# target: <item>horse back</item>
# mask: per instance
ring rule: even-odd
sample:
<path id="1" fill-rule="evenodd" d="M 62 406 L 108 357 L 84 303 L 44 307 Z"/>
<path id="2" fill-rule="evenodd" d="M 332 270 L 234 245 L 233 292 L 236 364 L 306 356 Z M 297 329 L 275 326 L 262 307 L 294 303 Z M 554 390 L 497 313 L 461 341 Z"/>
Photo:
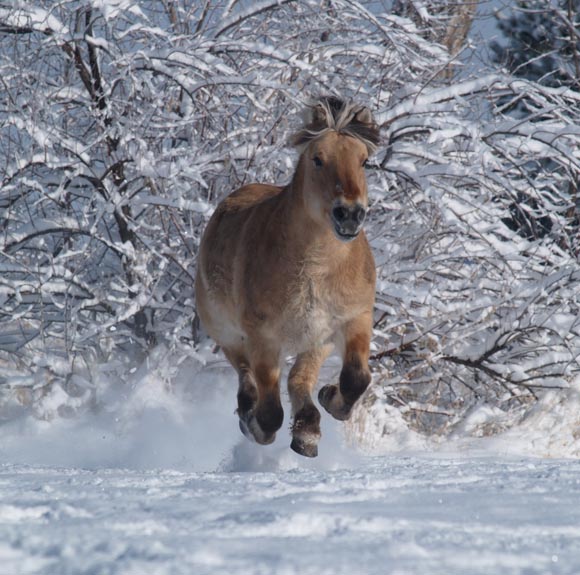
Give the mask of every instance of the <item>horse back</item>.
<path id="1" fill-rule="evenodd" d="M 263 202 L 278 195 L 283 189 L 283 187 L 273 185 L 257 183 L 253 183 L 242 187 L 232 193 L 221 202 L 216 211 L 232 214 L 252 209 Z"/>

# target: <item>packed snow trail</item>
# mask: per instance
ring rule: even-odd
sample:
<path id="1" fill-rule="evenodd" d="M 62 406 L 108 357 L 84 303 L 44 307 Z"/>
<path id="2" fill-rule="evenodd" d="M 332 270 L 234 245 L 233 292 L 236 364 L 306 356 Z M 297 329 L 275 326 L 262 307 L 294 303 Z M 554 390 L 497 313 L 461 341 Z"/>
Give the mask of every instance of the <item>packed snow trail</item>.
<path id="1" fill-rule="evenodd" d="M 580 462 L 522 459 L 398 457 L 364 458 L 356 468 L 328 471 L 299 468 L 275 472 L 214 472 L 146 471 L 119 469 L 88 470 L 3 464 L 0 468 L 0 561 L 2 575 L 222 575 L 364 575 L 405 574 L 440 575 L 580 574 Z"/>

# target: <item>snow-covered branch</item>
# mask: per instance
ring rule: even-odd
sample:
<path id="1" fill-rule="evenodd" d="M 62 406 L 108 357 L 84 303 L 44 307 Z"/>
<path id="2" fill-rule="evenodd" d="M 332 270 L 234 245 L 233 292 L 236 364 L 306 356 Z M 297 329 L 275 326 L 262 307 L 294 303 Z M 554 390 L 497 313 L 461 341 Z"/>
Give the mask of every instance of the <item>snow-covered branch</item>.
<path id="1" fill-rule="evenodd" d="M 372 363 L 383 396 L 410 417 L 421 407 L 416 426 L 431 430 L 452 425 L 477 402 L 486 401 L 502 409 L 520 409 L 547 388 L 564 387 L 579 368 L 580 309 L 579 270 L 580 93 L 568 88 L 552 88 L 497 72 L 449 82 L 447 50 L 430 40 L 411 19 L 384 11 L 379 5 L 343 0 L 325 4 L 292 1 L 206 2 L 188 12 L 181 4 L 152 0 L 140 3 L 38 0 L 0 8 L 0 266 L 0 326 L 11 336 L 0 341 L 0 360 L 13 361 L 8 351 L 18 349 L 18 363 L 32 372 L 56 354 L 72 373 L 82 356 L 98 362 L 145 352 L 158 343 L 179 353 L 192 353 L 193 281 L 199 236 L 216 202 L 238 186 L 251 181 L 289 182 L 296 157 L 285 145 L 307 100 L 322 93 L 332 93 L 370 105 L 382 127 L 383 143 L 368 169 L 372 205 L 368 230 L 379 272 Z"/>

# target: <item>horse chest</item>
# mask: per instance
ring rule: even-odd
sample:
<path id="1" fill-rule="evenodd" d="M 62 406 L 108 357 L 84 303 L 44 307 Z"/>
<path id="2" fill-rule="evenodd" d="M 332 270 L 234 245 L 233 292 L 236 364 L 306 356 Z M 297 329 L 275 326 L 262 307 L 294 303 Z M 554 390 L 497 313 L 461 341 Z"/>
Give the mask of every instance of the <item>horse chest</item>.
<path id="1" fill-rule="evenodd" d="M 286 319 L 286 344 L 290 351 L 299 352 L 331 341 L 334 335 L 347 318 L 346 310 L 337 296 L 327 290 L 323 286 L 309 280 L 303 284 L 289 307 Z"/>

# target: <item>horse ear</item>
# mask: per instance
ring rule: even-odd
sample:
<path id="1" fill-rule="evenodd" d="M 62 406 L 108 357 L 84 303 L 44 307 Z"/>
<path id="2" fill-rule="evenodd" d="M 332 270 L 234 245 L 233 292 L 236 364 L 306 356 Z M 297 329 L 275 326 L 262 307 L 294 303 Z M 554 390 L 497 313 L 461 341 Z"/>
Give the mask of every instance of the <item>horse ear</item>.
<path id="1" fill-rule="evenodd" d="M 357 111 L 354 117 L 354 120 L 362 124 L 373 125 L 374 121 L 372 114 L 369 108 L 365 107 L 361 107 L 360 111 Z"/>
<path id="2" fill-rule="evenodd" d="M 360 107 L 354 114 L 352 122 L 352 131 L 366 144 L 369 155 L 372 155 L 376 150 L 380 142 L 380 133 L 378 125 L 377 125 L 369 108 L 365 107 Z"/>
<path id="3" fill-rule="evenodd" d="M 324 126 L 328 124 L 328 110 L 321 104 L 316 104 L 312 109 L 310 124 L 313 126 Z"/>
<path id="4" fill-rule="evenodd" d="M 304 146 L 311 140 L 312 136 L 307 130 L 303 129 L 291 136 L 288 142 L 292 147 L 300 148 Z"/>
<path id="5" fill-rule="evenodd" d="M 309 107 L 305 119 L 305 126 L 290 138 L 290 144 L 295 147 L 300 148 L 309 143 L 320 131 L 329 126 L 329 114 L 328 110 L 323 103 L 318 103 Z"/>

